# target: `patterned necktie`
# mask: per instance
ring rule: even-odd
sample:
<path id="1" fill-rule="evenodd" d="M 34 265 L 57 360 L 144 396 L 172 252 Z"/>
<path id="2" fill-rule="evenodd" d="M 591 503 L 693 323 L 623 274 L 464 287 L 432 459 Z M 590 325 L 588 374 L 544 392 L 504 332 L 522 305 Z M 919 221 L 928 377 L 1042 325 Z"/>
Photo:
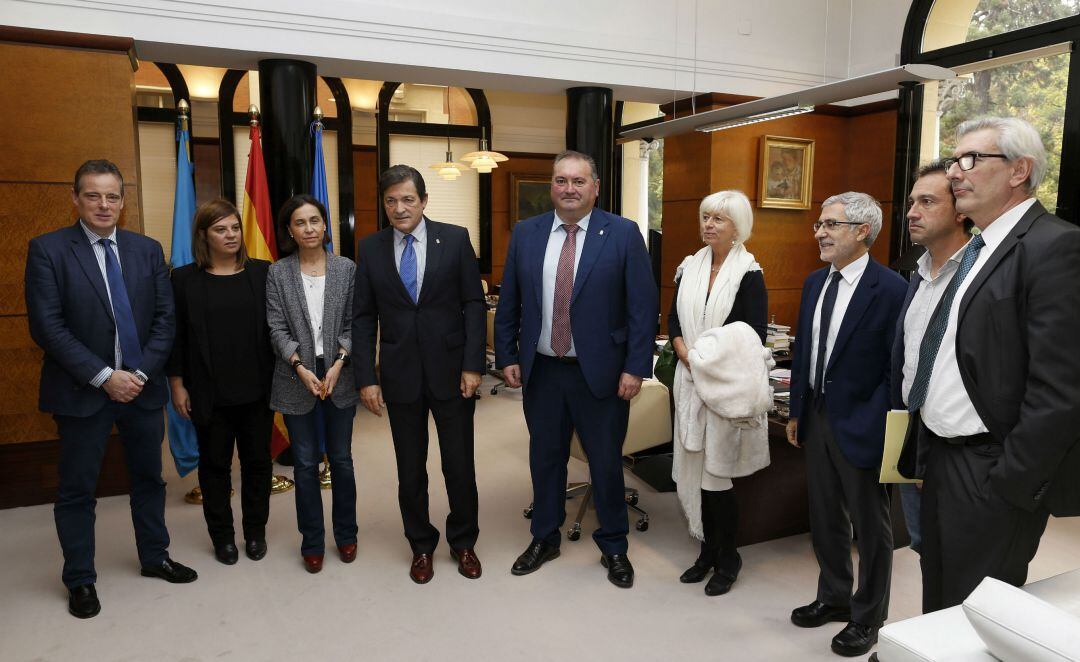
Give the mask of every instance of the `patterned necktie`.
<path id="1" fill-rule="evenodd" d="M 551 333 L 551 348 L 557 357 L 563 357 L 569 352 L 571 345 L 570 302 L 573 289 L 576 245 L 576 234 L 580 227 L 575 224 L 562 224 L 566 234 L 557 265 Z"/>
<path id="2" fill-rule="evenodd" d="M 920 345 L 918 366 L 908 397 L 909 411 L 913 412 L 924 406 L 935 360 L 945 333 L 950 315 L 952 302 L 959 287 L 977 260 L 980 250 L 985 244 L 981 234 L 975 234 L 962 254 L 959 267 L 945 290 L 930 322 Z"/>
<path id="3" fill-rule="evenodd" d="M 415 251 L 413 247 L 413 243 L 416 239 L 410 234 L 405 234 L 405 246 L 401 256 L 400 265 L 400 276 L 414 304 L 418 301 L 417 280 L 417 264 Z"/>
<path id="4" fill-rule="evenodd" d="M 814 394 L 820 396 L 823 392 L 824 374 L 826 351 L 831 319 L 838 291 L 838 285 L 841 275 L 840 271 L 834 271 L 831 275 L 821 308 L 818 338 L 818 349 L 815 367 L 815 377 Z"/>
<path id="5" fill-rule="evenodd" d="M 132 310 L 126 287 L 118 261 L 111 247 L 112 241 L 107 238 L 103 238 L 99 241 L 104 248 L 106 273 L 111 301 L 121 352 L 122 364 L 132 370 L 138 369 L 142 361 L 142 351 L 134 321 Z"/>

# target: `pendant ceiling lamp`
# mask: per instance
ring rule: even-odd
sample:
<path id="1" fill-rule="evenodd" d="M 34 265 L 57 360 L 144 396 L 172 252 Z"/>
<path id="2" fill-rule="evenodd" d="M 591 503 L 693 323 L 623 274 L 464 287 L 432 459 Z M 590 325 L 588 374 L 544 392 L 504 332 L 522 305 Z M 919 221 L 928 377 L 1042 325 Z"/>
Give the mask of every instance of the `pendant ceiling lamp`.
<path id="1" fill-rule="evenodd" d="M 507 161 L 508 157 L 500 153 L 488 150 L 488 143 L 486 137 L 486 131 L 482 128 L 482 136 L 479 150 L 466 154 L 461 158 L 479 173 L 490 173 L 493 169 L 498 167 L 498 163 Z"/>
<path id="2" fill-rule="evenodd" d="M 450 130 L 451 120 L 449 94 L 449 86 L 447 86 L 446 91 L 447 125 L 447 147 L 445 161 L 441 163 L 433 164 L 429 167 L 436 170 L 439 177 L 448 181 L 453 181 L 460 177 L 462 165 L 455 162 L 453 156 L 451 145 Z"/>

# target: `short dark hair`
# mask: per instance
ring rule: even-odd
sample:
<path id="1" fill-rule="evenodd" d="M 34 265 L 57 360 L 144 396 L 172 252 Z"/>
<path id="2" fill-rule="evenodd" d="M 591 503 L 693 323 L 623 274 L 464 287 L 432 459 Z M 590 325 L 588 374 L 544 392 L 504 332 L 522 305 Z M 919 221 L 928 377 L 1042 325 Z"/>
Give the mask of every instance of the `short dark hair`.
<path id="1" fill-rule="evenodd" d="M 236 259 L 236 268 L 244 265 L 248 257 L 245 243 L 243 239 L 242 216 L 233 203 L 223 198 L 218 198 L 199 205 L 195 212 L 192 233 L 192 249 L 194 260 L 199 268 L 205 269 L 211 266 L 211 259 L 207 236 L 208 229 L 217 222 L 225 218 L 234 217 L 241 223 L 241 240 Z"/>
<path id="2" fill-rule="evenodd" d="M 281 208 L 278 215 L 278 243 L 285 253 L 293 253 L 298 249 L 298 245 L 288 232 L 291 216 L 299 208 L 307 204 L 315 206 L 324 222 L 328 224 L 326 208 L 318 199 L 308 194 L 297 194 L 290 198 Z M 330 242 L 330 232 L 324 232 L 324 245 Z"/>
<path id="3" fill-rule="evenodd" d="M 407 181 L 412 181 L 421 200 L 427 199 L 426 185 L 420 172 L 416 169 L 408 165 L 398 164 L 390 167 L 381 174 L 379 180 L 379 199 L 381 204 L 382 198 L 386 190 L 392 187 Z"/>
<path id="4" fill-rule="evenodd" d="M 929 175 L 937 173 L 946 174 L 949 168 L 942 159 L 936 159 L 918 168 L 913 175 L 913 181 L 915 181 Z M 973 221 L 965 216 L 964 223 L 963 222 L 965 231 L 970 235 L 971 229 L 974 225 Z M 955 195 L 952 190 L 951 185 L 946 187 L 955 204 Z"/>
<path id="5" fill-rule="evenodd" d="M 74 177 L 73 188 L 76 194 L 81 193 L 81 181 L 83 177 L 87 175 L 110 174 L 116 177 L 120 183 L 121 196 L 123 196 L 123 190 L 124 182 L 123 177 L 118 167 L 110 161 L 103 159 L 97 159 L 84 162 L 77 170 Z"/>
<path id="6" fill-rule="evenodd" d="M 574 150 L 567 149 L 559 153 L 555 158 L 553 162 L 553 167 L 562 161 L 571 158 L 583 160 L 589 165 L 593 179 L 599 181 L 598 170 L 595 160 L 590 155 Z"/>

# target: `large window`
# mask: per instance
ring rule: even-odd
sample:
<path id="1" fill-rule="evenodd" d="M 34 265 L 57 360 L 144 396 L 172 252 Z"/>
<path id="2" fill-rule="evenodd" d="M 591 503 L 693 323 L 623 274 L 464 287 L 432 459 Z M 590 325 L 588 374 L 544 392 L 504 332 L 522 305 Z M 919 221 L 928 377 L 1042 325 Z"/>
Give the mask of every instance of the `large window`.
<path id="1" fill-rule="evenodd" d="M 1080 14 L 1080 0 L 936 0 L 926 21 L 921 50 L 925 52 L 1012 32 Z"/>

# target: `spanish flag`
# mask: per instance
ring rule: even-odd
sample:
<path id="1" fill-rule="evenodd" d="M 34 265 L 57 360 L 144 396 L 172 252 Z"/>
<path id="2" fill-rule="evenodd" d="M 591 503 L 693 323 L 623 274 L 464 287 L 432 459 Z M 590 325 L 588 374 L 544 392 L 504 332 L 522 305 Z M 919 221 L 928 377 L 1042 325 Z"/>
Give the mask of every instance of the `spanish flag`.
<path id="1" fill-rule="evenodd" d="M 252 124 L 250 132 L 250 147 L 244 193 L 242 213 L 242 232 L 246 249 L 251 258 L 275 261 L 278 256 L 276 238 L 271 210 L 266 173 L 261 147 L 261 133 L 258 124 Z M 288 434 L 281 413 L 275 413 L 271 442 L 271 457 L 276 457 L 290 444 Z"/>

